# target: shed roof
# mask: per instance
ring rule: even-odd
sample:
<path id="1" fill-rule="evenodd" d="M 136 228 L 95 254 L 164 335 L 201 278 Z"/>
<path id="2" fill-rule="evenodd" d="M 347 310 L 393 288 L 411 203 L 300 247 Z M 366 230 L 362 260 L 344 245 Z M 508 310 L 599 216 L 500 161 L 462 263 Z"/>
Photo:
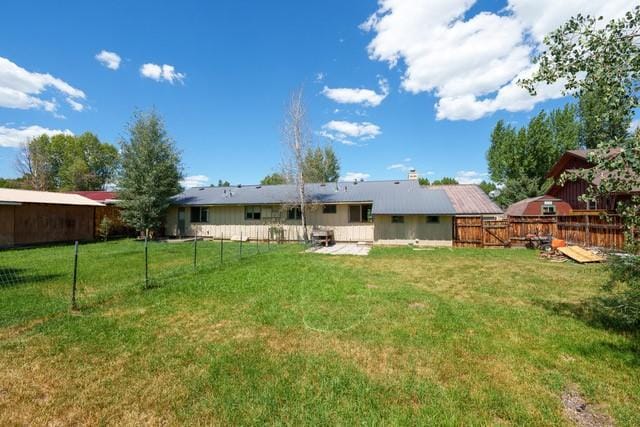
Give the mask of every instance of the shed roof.
<path id="1" fill-rule="evenodd" d="M 509 216 L 521 216 L 525 215 L 525 212 L 530 203 L 540 201 L 562 201 L 558 198 L 550 195 L 543 195 L 534 197 L 526 198 L 512 204 L 507 208 L 505 213 Z"/>
<path id="2" fill-rule="evenodd" d="M 89 206 L 103 206 L 102 204 L 76 194 L 63 193 L 13 189 L 8 189 L 0 188 L 0 204 L 16 204 L 27 203 L 50 204 L 68 205 Z"/>
<path id="3" fill-rule="evenodd" d="M 499 214 L 503 213 L 502 209 L 488 197 L 486 193 L 477 185 L 444 185 L 431 187 L 444 190 L 451 201 L 457 214 L 464 215 L 474 215 L 479 214 L 484 215 Z"/>
<path id="4" fill-rule="evenodd" d="M 429 187 L 422 186 L 415 180 L 344 182 L 320 184 L 307 184 L 305 188 L 308 198 L 314 203 L 373 203 L 372 214 L 423 214 L 427 215 L 484 214 L 502 213 L 501 209 L 491 201 L 479 187 L 472 185 L 459 186 L 459 190 L 446 188 L 455 186 Z M 297 199 L 295 185 L 257 185 L 230 187 L 202 187 L 189 189 L 174 198 L 174 205 L 259 205 L 295 203 Z"/>
<path id="5" fill-rule="evenodd" d="M 102 203 L 109 204 L 113 203 L 117 201 L 117 193 L 113 191 L 73 191 L 68 194 L 76 194 L 90 199 Z"/>

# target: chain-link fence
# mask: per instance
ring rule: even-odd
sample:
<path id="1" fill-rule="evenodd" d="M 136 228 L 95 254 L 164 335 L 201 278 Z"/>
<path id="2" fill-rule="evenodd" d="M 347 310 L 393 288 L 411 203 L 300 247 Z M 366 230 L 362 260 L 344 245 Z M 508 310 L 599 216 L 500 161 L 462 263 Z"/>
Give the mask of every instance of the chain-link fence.
<path id="1" fill-rule="evenodd" d="M 35 300 L 43 302 L 36 304 L 43 308 L 43 314 L 64 309 L 90 307 L 128 291 L 159 286 L 165 282 L 239 263 L 248 259 L 272 252 L 283 245 L 267 240 L 217 240 L 193 238 L 189 239 L 160 241 L 120 240 L 107 242 L 52 246 L 28 249 L 19 249 L 0 251 L 0 301 L 4 304 L 0 309 L 0 325 L 3 315 L 21 315 L 20 301 L 27 298 L 31 298 L 30 311 Z"/>

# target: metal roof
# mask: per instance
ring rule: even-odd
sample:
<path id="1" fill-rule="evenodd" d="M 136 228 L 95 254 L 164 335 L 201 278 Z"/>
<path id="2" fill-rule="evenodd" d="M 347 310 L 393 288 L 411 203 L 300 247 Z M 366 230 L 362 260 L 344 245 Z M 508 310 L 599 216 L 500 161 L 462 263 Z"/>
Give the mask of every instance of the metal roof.
<path id="1" fill-rule="evenodd" d="M 5 204 L 35 203 L 42 204 L 76 205 L 83 206 L 103 206 L 105 205 L 76 194 L 49 192 L 26 190 L 0 188 L 0 203 Z"/>
<path id="2" fill-rule="evenodd" d="M 456 213 L 460 215 L 493 214 L 502 214 L 503 212 L 501 208 L 489 198 L 485 192 L 478 185 L 450 185 L 434 186 L 431 188 L 441 189 L 445 191 L 455 209 Z"/>
<path id="3" fill-rule="evenodd" d="M 398 181 L 380 181 L 346 182 L 319 184 L 307 184 L 305 188 L 308 199 L 314 203 L 373 203 L 372 213 L 399 215 L 407 214 L 442 215 L 469 214 L 495 214 L 503 212 L 479 187 L 472 185 L 428 187 L 419 185 L 417 180 L 400 180 Z M 221 187 L 202 187 L 189 189 L 174 198 L 173 203 L 177 205 L 244 205 L 295 204 L 297 199 L 295 185 L 251 185 L 249 186 Z"/>

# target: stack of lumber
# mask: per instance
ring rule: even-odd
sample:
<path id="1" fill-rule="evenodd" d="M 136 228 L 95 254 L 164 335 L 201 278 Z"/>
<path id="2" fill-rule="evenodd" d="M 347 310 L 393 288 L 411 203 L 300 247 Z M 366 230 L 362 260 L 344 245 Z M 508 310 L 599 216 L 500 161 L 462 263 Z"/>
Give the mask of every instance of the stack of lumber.
<path id="1" fill-rule="evenodd" d="M 601 256 L 578 246 L 568 246 L 557 248 L 557 251 L 571 259 L 579 263 L 584 263 L 603 262 L 605 259 Z"/>

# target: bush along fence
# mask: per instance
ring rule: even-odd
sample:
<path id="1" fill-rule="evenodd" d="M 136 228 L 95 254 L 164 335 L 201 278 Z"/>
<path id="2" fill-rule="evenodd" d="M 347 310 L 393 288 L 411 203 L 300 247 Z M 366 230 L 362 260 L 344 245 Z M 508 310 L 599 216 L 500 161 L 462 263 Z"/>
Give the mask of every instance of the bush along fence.
<path id="1" fill-rule="evenodd" d="M 179 241 L 119 240 L 102 243 L 73 244 L 3 251 L 0 255 L 0 289 L 18 286 L 33 287 L 33 291 L 50 293 L 58 310 L 69 307 L 73 310 L 99 303 L 120 293 L 142 288 L 153 288 L 167 281 L 179 280 L 187 276 L 240 263 L 247 259 L 272 252 L 283 246 L 269 239 L 249 241 L 241 236 L 232 238 L 212 240 L 195 237 Z M 34 263 L 31 256 L 32 251 L 46 251 L 48 263 Z"/>
<path id="2" fill-rule="evenodd" d="M 589 247 L 598 247 L 608 249 L 623 249 L 625 242 L 623 225 L 619 216 L 611 214 L 604 214 L 600 212 L 578 212 L 565 216 L 535 216 L 509 217 L 503 220 L 487 219 L 480 217 L 459 217 L 455 219 L 454 228 L 454 246 L 461 247 L 500 247 L 523 246 L 529 241 L 531 235 L 548 236 L 564 240 L 571 244 Z"/>

